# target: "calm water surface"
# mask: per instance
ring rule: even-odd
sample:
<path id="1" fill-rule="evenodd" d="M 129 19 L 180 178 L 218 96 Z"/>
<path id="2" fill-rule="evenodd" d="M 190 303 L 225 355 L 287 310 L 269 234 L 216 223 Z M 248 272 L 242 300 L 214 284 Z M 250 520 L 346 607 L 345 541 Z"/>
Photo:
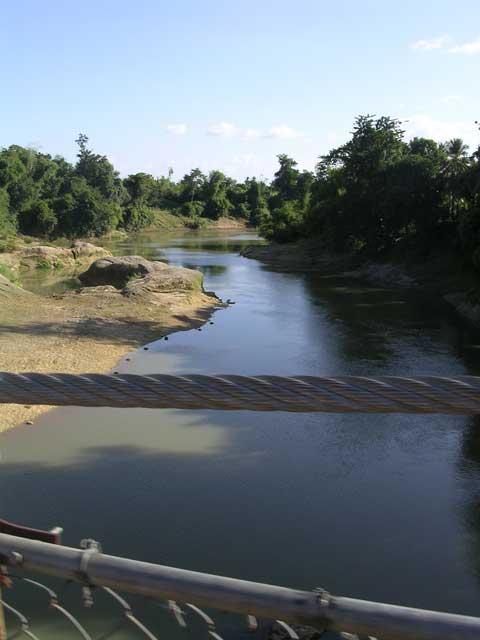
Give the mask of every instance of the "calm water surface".
<path id="1" fill-rule="evenodd" d="M 65 526 L 65 544 L 76 545 L 83 536 L 101 540 L 106 552 L 197 570 L 308 589 L 321 586 L 339 595 L 480 615 L 480 424 L 463 417 L 302 414 L 156 410 L 58 409 L 1 437 L 1 517 L 42 527 Z M 113 246 L 116 253 L 136 253 L 203 271 L 206 288 L 237 304 L 216 312 L 204 329 L 178 333 L 131 354 L 131 362 L 122 361 L 119 370 L 132 373 L 167 372 L 262 374 L 443 375 L 480 374 L 480 336 L 461 325 L 439 301 L 403 291 L 368 286 L 337 277 L 277 272 L 238 255 L 239 247 L 252 241 L 252 235 L 190 234 L 175 237 L 147 236 Z M 8 597 L 31 615 L 38 635 L 47 628 L 49 638 L 65 637 L 65 626 L 47 613 L 38 595 L 17 587 Z M 181 635 L 157 605 L 138 602 L 142 615 L 155 632 Z M 81 617 L 89 628 L 104 633 L 113 625 L 111 612 L 100 593 L 96 607 Z M 111 638 L 141 637 L 122 626 Z M 70 586 L 64 597 L 78 604 L 78 590 Z"/>

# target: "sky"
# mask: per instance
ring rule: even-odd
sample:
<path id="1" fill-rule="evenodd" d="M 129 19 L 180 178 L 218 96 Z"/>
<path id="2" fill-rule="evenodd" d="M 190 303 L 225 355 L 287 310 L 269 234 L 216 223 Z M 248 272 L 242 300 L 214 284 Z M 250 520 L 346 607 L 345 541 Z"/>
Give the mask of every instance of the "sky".
<path id="1" fill-rule="evenodd" d="M 401 118 L 408 136 L 420 135 L 442 140 L 460 136 L 475 149 L 480 142 L 480 133 L 473 122 L 480 117 L 480 0 L 288 0 L 127 0 L 4 0 L 0 14 L 0 147 L 18 144 L 75 160 L 77 133 L 88 134 L 91 148 L 108 157 L 123 176 L 140 171 L 164 176 L 171 167 L 177 180 L 193 168 L 221 170 L 239 179 L 252 175 L 272 178 L 278 153 L 286 153 L 296 159 L 300 168 L 313 169 L 319 156 L 346 141 L 356 115 L 367 113 Z"/>

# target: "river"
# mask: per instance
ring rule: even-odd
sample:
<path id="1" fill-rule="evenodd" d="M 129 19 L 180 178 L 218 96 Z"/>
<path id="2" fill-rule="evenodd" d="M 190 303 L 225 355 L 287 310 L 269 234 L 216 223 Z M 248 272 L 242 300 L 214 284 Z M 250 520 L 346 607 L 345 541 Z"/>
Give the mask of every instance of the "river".
<path id="1" fill-rule="evenodd" d="M 396 415 L 347 415 L 157 410 L 61 409 L 42 415 L 33 426 L 23 426 L 1 435 L 1 517 L 39 527 L 64 526 L 64 542 L 75 547 L 84 536 L 100 540 L 108 553 L 203 571 L 308 589 L 319 586 L 340 595 L 480 616 L 480 423 L 464 417 Z M 130 373 L 162 372 L 337 375 L 480 374 L 480 335 L 461 324 L 440 301 L 418 293 L 370 286 L 339 277 L 279 272 L 238 255 L 239 247 L 256 240 L 251 234 L 191 232 L 176 236 L 148 235 L 114 244 L 116 253 L 135 253 L 202 270 L 206 288 L 236 303 L 215 313 L 203 329 L 177 333 L 133 353 L 117 369 Z M 16 587 L 5 599 L 31 613 L 37 635 L 48 628 L 48 638 L 64 638 L 66 628 L 27 587 Z M 174 624 L 159 607 L 134 600 L 155 633 L 177 637 Z M 96 608 L 81 615 L 87 627 L 106 632 L 113 611 L 99 594 Z M 123 625 L 111 638 L 142 637 Z M 65 597 L 79 604 L 78 589 L 70 586 Z"/>

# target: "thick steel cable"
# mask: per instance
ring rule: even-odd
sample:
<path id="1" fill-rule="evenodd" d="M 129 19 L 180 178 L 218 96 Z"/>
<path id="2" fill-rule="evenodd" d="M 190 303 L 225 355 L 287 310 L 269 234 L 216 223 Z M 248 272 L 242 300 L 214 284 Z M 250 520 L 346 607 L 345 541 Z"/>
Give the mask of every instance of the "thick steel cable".
<path id="1" fill-rule="evenodd" d="M 268 411 L 353 413 L 429 413 L 471 415 L 480 414 L 480 377 L 467 376 L 451 377 L 361 377 L 349 376 L 327 377 L 299 376 L 295 377 L 220 375 L 216 376 L 196 375 L 179 376 L 160 374 L 151 375 L 51 374 L 28 373 L 19 374 L 0 372 L 0 403 L 13 403 L 35 405 L 102 407 L 124 407 Z"/>

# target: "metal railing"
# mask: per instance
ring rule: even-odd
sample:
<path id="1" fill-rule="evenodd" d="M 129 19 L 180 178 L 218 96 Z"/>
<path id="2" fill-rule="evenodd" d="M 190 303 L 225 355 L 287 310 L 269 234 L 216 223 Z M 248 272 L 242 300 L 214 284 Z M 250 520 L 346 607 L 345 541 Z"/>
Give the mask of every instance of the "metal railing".
<path id="1" fill-rule="evenodd" d="M 328 630 L 379 637 L 385 640 L 471 640 L 480 638 L 480 618 L 436 612 L 333 596 L 319 588 L 310 592 L 164 566 L 103 554 L 98 546 L 90 543 L 79 549 L 0 534 L 0 556 L 7 570 L 39 573 L 76 582 L 88 590 L 94 587 L 104 588 L 122 604 L 129 618 L 134 617 L 127 603 L 118 596 L 117 591 L 144 596 L 167 602 L 172 612 L 181 620 L 182 614 L 176 602 L 184 603 L 198 612 L 200 606 L 243 615 L 251 620 L 255 618 L 275 620 L 287 625 L 296 624 L 311 626 L 319 630 Z M 56 609 L 66 616 L 66 610 L 61 608 L 56 595 L 38 582 L 28 580 L 31 584 L 46 588 Z"/>

